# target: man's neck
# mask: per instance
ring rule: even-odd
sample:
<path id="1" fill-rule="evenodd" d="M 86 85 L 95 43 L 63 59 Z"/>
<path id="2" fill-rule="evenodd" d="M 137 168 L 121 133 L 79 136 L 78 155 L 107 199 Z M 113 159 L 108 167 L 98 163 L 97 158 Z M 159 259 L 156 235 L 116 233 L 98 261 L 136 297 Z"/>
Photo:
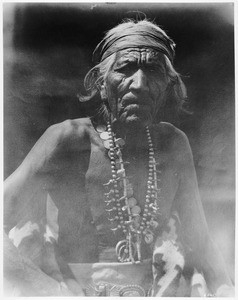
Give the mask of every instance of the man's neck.
<path id="1" fill-rule="evenodd" d="M 120 123 L 118 120 L 116 120 L 112 122 L 112 127 L 113 131 L 116 135 L 117 138 L 121 138 L 125 140 L 127 149 L 128 148 L 132 148 L 130 149 L 141 147 L 139 148 L 143 148 L 147 146 L 146 139 L 146 133 L 145 126 L 138 122 L 136 123 L 124 124 Z"/>
<path id="2" fill-rule="evenodd" d="M 127 149 L 131 149 L 131 151 L 136 148 L 142 148 L 147 147 L 147 141 L 145 125 L 140 122 L 132 122 L 126 123 L 119 121 L 121 120 L 114 119 L 112 120 L 111 121 L 112 129 L 115 134 L 117 138 L 123 138 L 126 143 L 126 147 Z M 97 118 L 98 119 L 93 118 L 91 119 L 95 127 L 98 125 L 106 125 L 106 121 L 102 118 L 103 119 Z"/>

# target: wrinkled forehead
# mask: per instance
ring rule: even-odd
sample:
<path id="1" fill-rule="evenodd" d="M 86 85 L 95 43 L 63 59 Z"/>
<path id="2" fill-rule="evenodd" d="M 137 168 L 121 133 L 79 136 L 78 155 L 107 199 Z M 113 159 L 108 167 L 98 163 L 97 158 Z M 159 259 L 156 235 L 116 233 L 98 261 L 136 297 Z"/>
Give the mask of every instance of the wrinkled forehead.
<path id="1" fill-rule="evenodd" d="M 139 64 L 162 65 L 164 65 L 165 61 L 164 54 L 158 51 L 148 48 L 127 48 L 116 53 L 116 59 L 115 63 L 118 64 L 129 62 L 135 62 Z"/>

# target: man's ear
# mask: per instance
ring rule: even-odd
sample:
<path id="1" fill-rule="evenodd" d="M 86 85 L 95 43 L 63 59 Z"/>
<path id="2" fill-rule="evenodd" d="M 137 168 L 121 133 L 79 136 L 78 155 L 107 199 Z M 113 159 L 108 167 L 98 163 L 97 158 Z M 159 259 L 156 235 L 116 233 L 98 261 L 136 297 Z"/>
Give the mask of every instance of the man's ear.
<path id="1" fill-rule="evenodd" d="M 108 97 L 107 96 L 107 92 L 106 88 L 104 84 L 103 83 L 100 87 L 100 95 L 102 100 L 105 101 L 106 101 Z"/>

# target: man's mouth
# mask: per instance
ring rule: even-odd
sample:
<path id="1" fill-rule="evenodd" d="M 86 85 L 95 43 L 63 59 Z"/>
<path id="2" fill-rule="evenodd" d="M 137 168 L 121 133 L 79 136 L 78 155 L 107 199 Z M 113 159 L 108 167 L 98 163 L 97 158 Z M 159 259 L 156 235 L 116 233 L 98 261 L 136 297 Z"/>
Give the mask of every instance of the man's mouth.
<path id="1" fill-rule="evenodd" d="M 129 98 L 127 99 L 122 99 L 121 106 L 124 108 L 130 105 L 145 106 L 151 106 L 151 102 L 150 99 L 143 99 L 133 98 Z"/>
<path id="2" fill-rule="evenodd" d="M 136 97 L 138 96 L 131 93 L 124 95 L 119 103 L 119 107 L 118 116 L 124 115 L 124 114 L 128 116 L 131 115 L 137 115 L 152 114 L 153 106 L 152 99 L 147 95 L 143 95 L 143 97 Z"/>
<path id="3" fill-rule="evenodd" d="M 134 110 L 147 109 L 151 107 L 147 104 L 143 104 L 139 103 L 132 102 L 134 103 L 127 103 L 125 106 L 121 107 L 125 110 Z"/>
<path id="4" fill-rule="evenodd" d="M 135 101 L 129 101 L 131 102 L 127 102 L 125 106 L 121 108 L 119 112 L 119 116 L 124 115 L 124 114 L 128 116 L 131 115 L 141 115 L 141 116 L 145 114 L 147 115 L 148 113 L 151 114 L 152 110 L 151 106 L 149 106 L 147 102 L 146 106 L 145 104 L 141 104 L 141 102 L 135 103 Z"/>

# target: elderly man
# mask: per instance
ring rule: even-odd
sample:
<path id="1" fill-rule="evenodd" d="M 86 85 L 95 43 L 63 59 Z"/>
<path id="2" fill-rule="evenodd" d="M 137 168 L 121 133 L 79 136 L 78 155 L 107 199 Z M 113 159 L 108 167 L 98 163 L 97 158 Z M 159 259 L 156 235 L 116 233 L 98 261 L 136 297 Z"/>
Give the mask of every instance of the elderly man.
<path id="1" fill-rule="evenodd" d="M 159 122 L 158 116 L 167 104 L 180 110 L 186 97 L 186 89 L 179 75 L 173 67 L 174 50 L 175 44 L 159 26 L 145 20 L 140 22 L 127 21 L 110 30 L 94 52 L 95 67 L 85 76 L 85 85 L 88 95 L 81 98 L 89 109 L 89 118 L 66 121 L 50 127 L 38 141 L 20 166 L 5 182 L 5 229 L 14 245 L 6 242 L 11 251 L 6 263 L 6 274 L 7 282 L 17 288 L 20 295 L 140 296 L 184 296 L 197 295 L 194 286 L 199 284 L 201 294 L 228 295 L 231 284 L 220 255 L 210 239 L 199 195 L 191 150 L 185 134 L 169 123 Z M 20 275 L 15 272 L 12 266 L 14 259 L 19 265 Z M 203 273 L 206 284 L 201 281 L 194 282 L 195 278 L 202 278 Z"/>

